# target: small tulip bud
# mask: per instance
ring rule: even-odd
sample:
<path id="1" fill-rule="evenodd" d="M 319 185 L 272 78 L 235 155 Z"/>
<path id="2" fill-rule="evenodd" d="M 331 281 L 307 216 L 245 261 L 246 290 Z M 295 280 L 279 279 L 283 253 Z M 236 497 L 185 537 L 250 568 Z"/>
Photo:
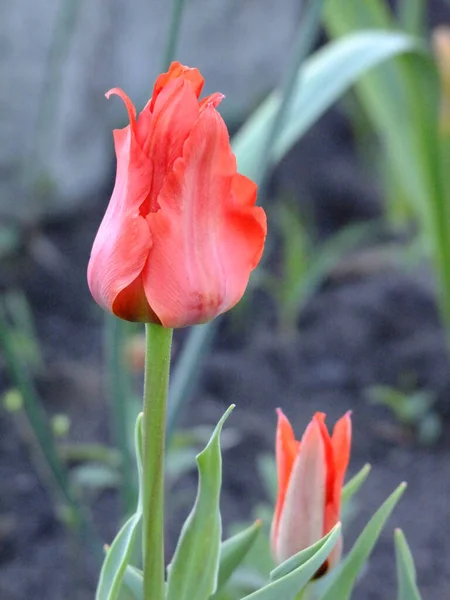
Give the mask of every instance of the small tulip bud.
<path id="1" fill-rule="evenodd" d="M 278 409 L 278 423 L 276 441 L 276 453 L 278 476 L 278 495 L 272 527 L 271 538 L 272 552 L 277 563 L 282 562 L 318 541 L 332 529 L 340 519 L 341 492 L 350 454 L 351 434 L 351 421 L 349 412 L 337 422 L 331 437 L 325 424 L 325 413 L 316 413 L 307 428 L 300 442 L 296 440 L 291 425 L 282 411 Z M 340 539 L 327 560 L 316 575 L 323 575 L 339 561 L 342 551 L 342 539 Z"/>

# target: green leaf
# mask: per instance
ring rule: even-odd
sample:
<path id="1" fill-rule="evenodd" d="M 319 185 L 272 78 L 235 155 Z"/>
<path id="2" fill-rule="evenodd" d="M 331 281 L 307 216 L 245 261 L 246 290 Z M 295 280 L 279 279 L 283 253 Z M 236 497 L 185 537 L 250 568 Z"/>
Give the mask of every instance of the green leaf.
<path id="1" fill-rule="evenodd" d="M 301 277 L 291 278 L 293 284 L 282 310 L 289 314 L 294 314 L 291 327 L 296 323 L 301 309 L 319 288 L 347 253 L 363 242 L 367 243 L 370 239 L 375 237 L 377 229 L 372 222 L 370 223 L 348 225 L 321 244 L 319 248 L 315 248 L 311 251 Z M 306 229 L 301 236 L 306 237 Z"/>
<path id="2" fill-rule="evenodd" d="M 343 488 L 341 497 L 342 505 L 344 505 L 350 501 L 353 496 L 357 493 L 367 478 L 371 470 L 371 464 L 366 464 L 353 478 L 349 480 Z"/>
<path id="3" fill-rule="evenodd" d="M 450 223 L 448 195 L 446 189 L 448 166 L 443 164 L 438 132 L 439 85 L 436 65 L 429 52 L 424 51 L 391 61 L 358 81 L 356 89 L 358 97 L 378 137 L 382 140 L 384 147 L 383 159 L 388 163 L 395 185 L 394 194 L 388 192 L 392 204 L 401 189 L 401 197 L 408 199 L 418 221 L 425 248 L 431 252 L 438 278 L 438 298 L 441 315 L 449 333 L 450 329 Z M 336 38 L 364 28 L 395 28 L 396 24 L 388 5 L 384 0 L 372 0 L 368 3 L 357 0 L 329 0 L 324 15 L 324 21 L 329 33 Z M 407 0 L 409 10 L 413 9 L 413 0 Z M 424 50 L 427 42 L 422 40 Z"/>
<path id="4" fill-rule="evenodd" d="M 360 572 L 372 551 L 385 524 L 406 488 L 406 484 L 402 483 L 387 499 L 373 516 L 368 523 L 351 550 L 339 567 L 330 573 L 329 581 L 321 600 L 349 600 L 357 578 Z"/>
<path id="5" fill-rule="evenodd" d="M 261 529 L 261 521 L 258 520 L 246 529 L 233 536 L 222 543 L 220 553 L 220 559 L 218 577 L 217 590 L 221 590 L 236 569 L 242 562 L 253 545 Z M 211 599 L 214 598 L 215 594 Z"/>
<path id="6" fill-rule="evenodd" d="M 142 490 L 140 485 L 139 494 L 138 505 L 135 514 L 130 517 L 120 530 L 107 552 L 101 571 L 98 585 L 96 593 L 96 600 L 117 600 L 121 591 L 122 583 L 126 570 L 132 556 L 142 516 Z M 136 420 L 135 433 L 135 441 L 136 455 L 139 477 L 139 483 L 141 485 L 142 475 L 142 430 L 141 426 L 142 414 L 140 414 Z"/>
<path id="7" fill-rule="evenodd" d="M 216 591 L 218 576 L 222 527 L 219 503 L 222 478 L 222 465 L 220 445 L 220 433 L 224 423 L 234 406 L 233 404 L 226 412 L 215 429 L 207 446 L 197 457 L 199 476 L 197 496 L 193 509 L 184 523 L 173 559 L 168 571 L 168 577 L 167 600 L 206 600 Z"/>
<path id="8" fill-rule="evenodd" d="M 423 34 L 426 24 L 426 0 L 399 0 L 398 12 L 399 14 L 399 21 L 402 29 L 413 35 L 419 35 Z"/>
<path id="9" fill-rule="evenodd" d="M 336 543 L 341 533 L 341 526 L 339 522 L 327 535 L 314 545 L 298 553 L 274 569 L 271 574 L 271 580 L 269 584 L 257 591 L 246 596 L 241 600 L 293 600 L 300 591 L 304 588 L 321 566 L 329 555 Z"/>
<path id="10" fill-rule="evenodd" d="M 304 62 L 299 74 L 295 90 L 286 112 L 283 126 L 274 145 L 270 162 L 275 165 L 298 140 L 317 120 L 359 77 L 370 69 L 395 55 L 416 50 L 418 45 L 415 39 L 405 34 L 381 31 L 365 31 L 349 35 L 342 39 L 331 42 Z M 256 110 L 233 139 L 233 149 L 237 157 L 239 171 L 252 179 L 256 176 L 260 158 L 259 154 L 279 106 L 280 100 L 279 95 L 275 90 Z"/>
<path id="11" fill-rule="evenodd" d="M 396 529 L 394 536 L 397 569 L 398 591 L 397 600 L 421 600 L 421 596 L 418 588 L 416 584 L 416 573 L 413 558 L 404 534 L 400 529 Z"/>
<path id="12" fill-rule="evenodd" d="M 123 580 L 123 586 L 129 594 L 127 595 L 131 596 L 132 600 L 143 600 L 143 572 L 132 565 L 128 565 L 125 572 Z"/>

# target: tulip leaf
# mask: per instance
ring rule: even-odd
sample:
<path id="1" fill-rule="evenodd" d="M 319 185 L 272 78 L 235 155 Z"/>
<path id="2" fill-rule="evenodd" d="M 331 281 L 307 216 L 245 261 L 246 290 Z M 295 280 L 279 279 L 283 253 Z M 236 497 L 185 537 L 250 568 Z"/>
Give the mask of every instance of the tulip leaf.
<path id="1" fill-rule="evenodd" d="M 273 570 L 271 571 L 270 576 L 271 582 L 279 579 L 288 574 L 300 566 L 313 557 L 316 552 L 322 547 L 329 537 L 335 536 L 335 530 L 341 531 L 341 525 L 339 522 L 329 533 L 316 543 L 302 550 L 282 563 Z"/>
<path id="2" fill-rule="evenodd" d="M 220 551 L 220 559 L 218 577 L 217 590 L 221 590 L 236 569 L 242 562 L 253 545 L 260 531 L 261 525 L 261 521 L 258 520 L 243 531 L 240 532 L 223 542 Z M 215 597 L 213 596 L 211 600 Z"/>
<path id="3" fill-rule="evenodd" d="M 402 483 L 387 499 L 372 517 L 356 541 L 354 545 L 339 567 L 330 573 L 327 585 L 323 594 L 319 600 L 335 600 L 337 597 L 340 600 L 349 600 L 357 578 L 372 551 L 385 524 L 406 488 L 406 484 Z"/>
<path id="4" fill-rule="evenodd" d="M 423 135 L 418 135 L 417 123 L 412 104 L 418 101 L 422 103 L 419 115 L 424 121 L 424 127 L 430 112 L 425 108 L 424 101 L 428 102 L 431 107 L 437 100 L 428 96 L 434 86 L 426 85 L 427 98 L 422 96 L 423 65 L 415 64 L 412 76 L 414 81 L 408 82 L 408 65 L 393 61 L 388 64 L 360 79 L 356 88 L 357 94 L 376 131 L 386 143 L 386 154 L 391 164 L 392 171 L 398 178 L 411 200 L 420 205 L 429 201 L 422 176 L 421 163 L 423 159 L 417 142 L 426 140 Z M 325 26 L 332 37 L 352 35 L 354 31 L 366 28 L 392 29 L 397 26 L 388 4 L 383 0 L 374 0 L 370 2 L 360 2 L 360 0 L 335 0 L 328 3 L 324 15 Z"/>
<path id="5" fill-rule="evenodd" d="M 128 565 L 125 572 L 123 580 L 122 593 L 125 588 L 127 593 L 131 600 L 143 600 L 143 572 L 132 565 Z M 122 597 L 119 598 L 122 600 Z"/>
<path id="6" fill-rule="evenodd" d="M 364 483 L 368 476 L 370 472 L 371 468 L 371 464 L 366 464 L 354 477 L 349 480 L 343 488 L 341 498 L 342 505 L 344 505 L 350 501 L 352 497 L 356 494 Z"/>
<path id="7" fill-rule="evenodd" d="M 450 223 L 448 212 L 450 190 L 448 184 L 448 144 L 441 144 L 443 131 L 439 125 L 440 86 L 438 69 L 432 52 L 426 50 L 428 34 L 417 41 L 424 45 L 424 52 L 394 60 L 360 79 L 355 89 L 358 103 L 377 137 L 382 142 L 381 165 L 384 175 L 384 194 L 388 211 L 403 224 L 415 219 L 422 246 L 432 259 L 439 287 L 438 302 L 443 322 L 448 331 L 450 320 Z M 334 0 L 328 2 L 323 14 L 325 26 L 331 37 L 340 37 L 368 27 L 372 28 L 393 29 L 398 27 L 398 21 L 387 0 Z M 410 15 L 416 0 L 402 0 Z"/>
<path id="8" fill-rule="evenodd" d="M 215 429 L 206 447 L 196 458 L 199 472 L 199 479 L 197 495 L 193 509 L 184 523 L 173 559 L 168 571 L 167 600 L 206 600 L 216 591 L 218 578 L 222 528 L 219 503 L 222 477 L 222 463 L 220 445 L 220 433 L 224 423 L 234 406 L 233 404 L 226 412 Z"/>
<path id="9" fill-rule="evenodd" d="M 273 147 L 270 162 L 273 166 L 280 161 L 286 153 L 332 104 L 358 80 L 367 71 L 394 56 L 407 52 L 418 51 L 420 47 L 417 41 L 411 36 L 399 32 L 366 30 L 350 34 L 341 39 L 329 43 L 305 61 L 299 72 L 297 83 L 283 119 L 284 125 L 279 132 Z M 280 93 L 274 90 L 250 117 L 233 139 L 233 149 L 237 157 L 239 171 L 251 178 L 255 178 L 260 161 L 260 153 L 280 104 Z"/>
<path id="10" fill-rule="evenodd" d="M 242 598 L 242 600 L 288 600 L 293 600 L 298 594 L 308 583 L 328 557 L 336 543 L 341 533 L 341 527 L 339 522 L 328 535 L 312 546 L 300 552 L 278 567 L 271 574 L 271 581 L 264 587 Z"/>
<path id="11" fill-rule="evenodd" d="M 127 521 L 119 531 L 107 552 L 101 571 L 95 598 L 97 600 L 118 600 L 126 570 L 132 556 L 138 536 L 137 534 L 139 529 L 142 516 L 142 492 L 141 488 L 142 470 L 142 430 L 141 426 L 142 414 L 140 414 L 136 420 L 135 433 L 135 441 L 136 455 L 139 477 L 139 496 L 137 510 Z"/>
<path id="12" fill-rule="evenodd" d="M 403 533 L 399 528 L 394 533 L 398 586 L 398 591 L 397 600 L 421 600 L 421 596 L 416 583 L 416 573 L 413 558 L 409 546 Z"/>

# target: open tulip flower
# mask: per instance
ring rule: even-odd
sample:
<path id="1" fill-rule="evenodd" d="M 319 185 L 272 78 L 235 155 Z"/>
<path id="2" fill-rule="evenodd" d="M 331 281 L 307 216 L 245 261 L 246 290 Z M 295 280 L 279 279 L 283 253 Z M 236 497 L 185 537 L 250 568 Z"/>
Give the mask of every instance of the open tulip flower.
<path id="1" fill-rule="evenodd" d="M 336 424 L 331 437 L 325 423 L 325 414 L 317 412 L 308 426 L 300 442 L 296 440 L 290 422 L 279 408 L 276 441 L 276 455 L 278 475 L 278 494 L 271 534 L 272 551 L 276 561 L 280 563 L 318 541 L 332 529 L 340 519 L 340 508 L 342 487 L 349 460 L 351 440 L 351 424 L 350 413 L 345 414 Z M 326 562 L 319 571 L 321 575 L 339 561 L 342 551 L 342 539 L 340 539 Z"/>
<path id="2" fill-rule="evenodd" d="M 114 191 L 94 243 L 88 268 L 89 287 L 96 301 L 105 309 L 124 319 L 162 324 L 166 327 L 179 327 L 206 322 L 235 305 L 243 295 L 251 272 L 257 265 L 262 254 L 266 232 L 266 219 L 263 209 L 255 206 L 257 187 L 252 181 L 237 172 L 236 159 L 231 149 L 226 125 L 216 109 L 223 96 L 215 93 L 199 101 L 204 81 L 199 71 L 174 62 L 167 73 L 160 74 L 155 84 L 152 97 L 138 116 L 132 102 L 122 90 L 114 87 L 106 96 L 116 94 L 125 102 L 130 122 L 127 127 L 114 131 L 117 169 Z"/>

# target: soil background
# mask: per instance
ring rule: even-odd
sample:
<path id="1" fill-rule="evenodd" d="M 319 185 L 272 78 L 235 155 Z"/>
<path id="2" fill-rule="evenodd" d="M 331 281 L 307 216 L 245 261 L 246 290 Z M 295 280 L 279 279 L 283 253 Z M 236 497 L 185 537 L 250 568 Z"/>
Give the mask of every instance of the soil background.
<path id="1" fill-rule="evenodd" d="M 299 435 L 316 409 L 327 413 L 330 425 L 348 409 L 353 411 L 354 436 L 350 476 L 369 461 L 373 471 L 358 496 L 358 511 L 345 536 L 347 548 L 373 512 L 401 481 L 408 481 L 408 489 L 382 535 L 354 597 L 360 600 L 379 600 L 395 597 L 394 527 L 404 528 L 416 561 L 419 584 L 425 600 L 450 599 L 450 449 L 448 431 L 450 368 L 435 302 L 432 277 L 426 264 L 407 269 L 397 263 L 373 257 L 373 248 L 361 248 L 337 268 L 303 308 L 296 331 L 278 333 L 273 303 L 260 292 L 254 295 L 242 334 L 237 334 L 233 316 L 223 318 L 184 423 L 214 423 L 231 402 L 238 405 L 228 424 L 240 433 L 239 442 L 224 454 L 224 489 L 222 503 L 225 524 L 250 517 L 252 506 L 261 500 L 264 490 L 254 471 L 261 452 L 273 452 L 277 405 L 283 408 Z M 0 265 L 1 289 L 24 288 L 33 312 L 47 367 L 35 380 L 49 413 L 67 412 L 72 422 L 70 439 L 75 442 L 111 442 L 108 405 L 104 392 L 102 348 L 102 313 L 91 299 L 86 282 L 86 268 L 91 244 L 110 194 L 110 187 L 92 201 L 91 209 L 64 221 L 49 223 L 26 233 L 22 250 Z M 36 470 L 34 457 L 10 414 L 0 411 L 0 599 L 5 600 L 87 600 L 94 597 L 97 569 L 91 557 L 81 555 L 56 516 L 52 500 Z M 373 172 L 362 167 L 356 156 L 351 133 L 341 112 L 335 109 L 309 133 L 276 171 L 270 184 L 269 210 L 276 211 L 276 199 L 283 193 L 294 194 L 304 211 L 313 217 L 318 235 L 324 239 L 347 224 L 379 218 L 381 211 L 378 183 Z M 404 376 L 413 376 L 418 389 L 431 390 L 437 397 L 437 409 L 443 420 L 443 435 L 435 447 L 425 448 L 401 429 L 386 409 L 367 403 L 366 388 L 376 384 L 398 386 Z M 109 543 L 117 529 L 118 503 L 116 491 L 104 491 L 92 503 L 93 519 L 103 540 Z M 169 522 L 169 553 L 179 523 Z M 399 242 L 388 230 L 377 243 Z M 186 480 L 186 491 L 194 494 L 195 476 Z M 186 333 L 177 331 L 176 346 L 181 347 Z M 1 389 L 8 387 L 7 374 L 2 370 Z M 276 253 L 269 257 L 269 267 L 277 268 Z"/>

